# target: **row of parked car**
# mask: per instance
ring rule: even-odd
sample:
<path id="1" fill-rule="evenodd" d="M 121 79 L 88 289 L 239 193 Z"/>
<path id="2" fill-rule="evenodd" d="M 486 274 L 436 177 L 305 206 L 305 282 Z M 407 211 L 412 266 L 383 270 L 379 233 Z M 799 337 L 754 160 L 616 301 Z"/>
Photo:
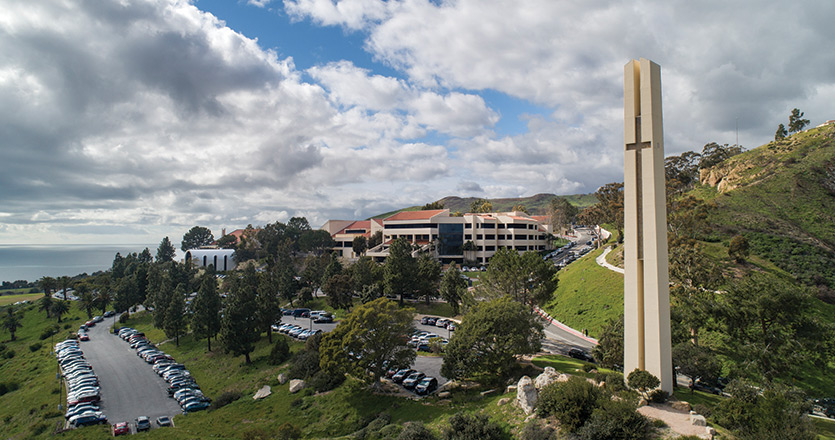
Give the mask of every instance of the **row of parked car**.
<path id="1" fill-rule="evenodd" d="M 438 382 L 436 378 L 427 376 L 422 372 L 411 369 L 391 369 L 386 372 L 386 377 L 390 379 L 395 383 L 400 384 L 405 388 L 409 390 L 413 390 L 417 395 L 428 395 L 438 389 Z"/>
<path id="2" fill-rule="evenodd" d="M 298 325 L 288 323 L 284 324 L 278 323 L 280 324 L 274 324 L 270 327 L 274 332 L 283 333 L 300 340 L 306 340 L 315 335 L 323 333 L 322 329 L 306 329 Z"/>
<path id="3" fill-rule="evenodd" d="M 433 344 L 437 344 L 441 351 L 448 344 L 448 340 L 434 333 L 420 330 L 415 330 L 412 334 L 410 339 L 407 343 L 408 346 L 415 348 L 419 351 L 431 352 Z"/>
<path id="4" fill-rule="evenodd" d="M 452 331 L 456 330 L 457 323 L 454 321 L 446 318 L 442 318 L 429 316 L 425 316 L 421 318 L 421 324 L 435 326 L 441 328 L 445 328 Z"/>
<path id="5" fill-rule="evenodd" d="M 124 340 L 131 344 L 131 348 L 136 349 L 137 355 L 152 366 L 153 371 L 163 378 L 168 385 L 167 390 L 169 395 L 177 401 L 184 413 L 188 413 L 209 408 L 211 400 L 203 394 L 197 383 L 183 364 L 176 362 L 173 357 L 160 350 L 149 341 L 142 332 L 127 327 L 119 330 L 118 335 Z"/>
<path id="6" fill-rule="evenodd" d="M 84 356 L 77 340 L 71 339 L 57 343 L 54 348 L 57 360 L 66 384 L 67 392 L 67 409 L 65 416 L 70 426 L 77 427 L 107 423 L 107 418 L 100 410 L 101 395 L 98 378 L 93 371 L 92 367 Z"/>

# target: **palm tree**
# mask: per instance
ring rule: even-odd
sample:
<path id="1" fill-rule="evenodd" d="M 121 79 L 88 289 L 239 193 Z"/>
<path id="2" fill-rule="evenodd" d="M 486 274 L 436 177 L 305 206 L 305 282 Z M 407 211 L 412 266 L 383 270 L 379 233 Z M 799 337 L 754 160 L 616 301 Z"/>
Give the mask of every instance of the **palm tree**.
<path id="1" fill-rule="evenodd" d="M 49 319 L 51 310 L 54 303 L 54 299 L 50 295 L 46 295 L 39 300 L 39 305 L 38 309 L 46 312 L 47 319 Z"/>
<path id="2" fill-rule="evenodd" d="M 52 277 L 44 276 L 37 282 L 44 291 L 45 296 L 51 296 L 57 285 L 57 280 Z"/>
<path id="3" fill-rule="evenodd" d="M 102 311 L 102 313 L 105 313 L 107 307 L 112 301 L 112 293 L 108 290 L 104 289 L 99 291 L 98 290 L 96 301 L 99 307 Z"/>
<path id="4" fill-rule="evenodd" d="M 12 307 L 8 307 L 7 312 L 3 319 L 2 325 L 5 329 L 9 331 L 11 336 L 11 341 L 15 341 L 15 334 L 16 330 L 22 326 L 21 320 L 19 315 L 15 313 Z"/>
<path id="5" fill-rule="evenodd" d="M 96 305 L 96 299 L 91 292 L 85 292 L 80 295 L 79 308 L 86 311 L 88 318 L 92 318 L 92 312 Z"/>
<path id="6" fill-rule="evenodd" d="M 61 322 L 62 314 L 69 312 L 69 306 L 67 302 L 59 300 L 55 301 L 52 307 L 52 312 L 57 316 L 59 324 Z"/>
<path id="7" fill-rule="evenodd" d="M 58 278 L 58 282 L 61 287 L 64 301 L 68 300 L 67 299 L 67 290 L 69 289 L 71 281 L 71 278 L 67 276 L 62 276 Z"/>

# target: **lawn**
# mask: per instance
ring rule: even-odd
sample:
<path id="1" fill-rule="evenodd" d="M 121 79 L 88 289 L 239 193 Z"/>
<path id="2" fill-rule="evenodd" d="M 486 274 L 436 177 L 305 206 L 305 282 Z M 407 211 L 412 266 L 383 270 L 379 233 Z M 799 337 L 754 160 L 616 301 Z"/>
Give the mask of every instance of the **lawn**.
<path id="1" fill-rule="evenodd" d="M 35 293 L 31 294 L 27 293 L 28 294 L 24 294 L 4 295 L 0 296 L 0 306 L 4 306 L 10 304 L 20 301 L 28 300 L 33 302 L 43 297 L 43 293 Z M 28 291 L 30 289 L 17 289 L 20 290 L 24 290 Z"/>
<path id="2" fill-rule="evenodd" d="M 545 310 L 556 319 L 578 330 L 587 329 L 591 337 L 597 337 L 605 324 L 608 320 L 617 318 L 623 311 L 623 275 L 601 267 L 595 262 L 595 258 L 603 252 L 602 248 L 591 252 L 558 272 L 559 283 L 553 299 L 545 306 Z"/>

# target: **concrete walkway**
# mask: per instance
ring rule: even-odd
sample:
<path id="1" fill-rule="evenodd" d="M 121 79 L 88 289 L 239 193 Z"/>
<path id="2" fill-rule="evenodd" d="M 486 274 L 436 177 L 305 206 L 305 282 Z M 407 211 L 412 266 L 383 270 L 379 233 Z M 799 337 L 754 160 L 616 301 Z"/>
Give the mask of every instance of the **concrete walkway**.
<path id="1" fill-rule="evenodd" d="M 624 274 L 624 269 L 614 266 L 607 262 L 605 258 L 610 251 L 611 253 L 612 247 L 608 246 L 601 255 L 596 258 L 596 263 L 603 267 L 621 274 Z"/>
<path id="2" fill-rule="evenodd" d="M 652 404 L 638 408 L 638 412 L 647 417 L 653 419 L 658 419 L 664 421 L 671 430 L 680 435 L 694 435 L 704 439 L 711 439 L 714 437 L 709 434 L 705 426 L 696 426 L 691 423 L 689 412 L 679 411 L 675 410 L 668 404 Z"/>

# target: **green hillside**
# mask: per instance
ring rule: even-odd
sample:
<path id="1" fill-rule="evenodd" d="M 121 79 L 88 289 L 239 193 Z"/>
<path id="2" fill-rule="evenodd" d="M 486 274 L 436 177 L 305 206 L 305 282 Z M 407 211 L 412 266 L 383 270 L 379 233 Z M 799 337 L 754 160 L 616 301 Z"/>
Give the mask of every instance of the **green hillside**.
<path id="1" fill-rule="evenodd" d="M 579 194 L 562 196 L 558 196 L 553 194 L 541 193 L 530 197 L 510 198 L 503 198 L 487 199 L 492 203 L 494 211 L 499 212 L 510 211 L 514 206 L 523 205 L 531 215 L 545 215 L 548 204 L 553 197 L 562 197 L 569 201 L 569 203 L 582 209 L 597 203 L 597 200 L 593 194 Z M 475 197 L 468 197 L 464 198 L 455 196 L 448 196 L 436 201 L 441 203 L 452 212 L 468 212 L 473 201 L 478 199 Z M 413 206 L 406 208 L 393 211 L 373 216 L 372 218 L 385 218 L 403 211 L 415 211 L 421 209 L 421 206 Z"/>

